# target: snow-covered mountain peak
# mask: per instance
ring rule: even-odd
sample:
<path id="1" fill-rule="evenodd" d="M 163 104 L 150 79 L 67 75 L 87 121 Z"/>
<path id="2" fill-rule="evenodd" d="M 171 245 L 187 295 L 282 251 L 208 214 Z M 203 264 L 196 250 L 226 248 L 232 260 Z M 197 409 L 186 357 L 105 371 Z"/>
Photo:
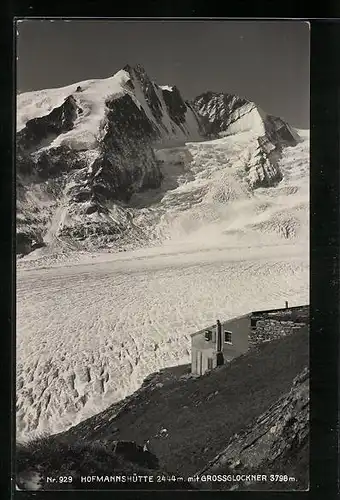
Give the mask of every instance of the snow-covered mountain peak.
<path id="1" fill-rule="evenodd" d="M 145 244 L 153 238 L 159 239 L 173 231 L 166 220 L 164 224 L 163 210 L 170 200 L 171 210 L 176 202 L 186 210 L 204 198 L 208 203 L 229 203 L 259 187 L 273 187 L 284 178 L 278 163 L 284 146 L 295 146 L 301 139 L 285 121 L 265 113 L 254 103 L 238 96 L 219 92 L 207 91 L 190 102 L 184 100 L 177 86 L 159 85 L 150 79 L 143 66 L 139 64 L 135 66 L 127 65 L 109 78 L 87 80 L 63 87 L 20 94 L 17 99 L 18 232 L 20 239 L 19 251 L 31 249 L 33 240 L 58 247 L 66 241 L 71 245 L 87 245 L 89 239 L 102 244 L 118 245 L 122 235 L 135 234 L 137 225 L 148 224 L 149 228 L 138 236 L 139 244 Z M 154 196 L 152 189 L 165 194 L 156 211 L 138 210 L 128 205 L 132 197 L 146 191 L 151 200 Z M 47 206 L 43 217 L 37 216 L 42 203 Z M 237 179 L 242 177 L 242 186 Z"/>
<path id="2" fill-rule="evenodd" d="M 103 103 L 108 96 L 117 95 L 122 92 L 125 84 L 128 80 L 129 76 L 127 72 L 120 70 L 114 76 L 104 79 L 94 79 L 78 82 L 64 87 L 35 91 L 19 94 L 17 97 L 17 132 L 23 129 L 28 121 L 42 117 L 48 114 L 54 109 L 60 107 L 68 97 L 73 96 L 79 104 L 87 108 L 94 104 Z"/>
<path id="3" fill-rule="evenodd" d="M 107 116 L 110 105 L 114 100 L 132 101 L 132 109 L 137 108 L 141 113 L 141 119 L 145 115 L 153 131 L 153 139 L 158 143 L 183 143 L 187 140 L 197 140 L 201 138 L 199 123 L 193 110 L 184 102 L 177 88 L 173 95 L 169 96 L 168 88 L 162 88 L 152 82 L 141 65 L 133 66 L 127 65 L 111 77 L 104 79 L 82 81 L 65 87 L 20 94 L 17 98 L 17 131 L 20 135 L 19 140 L 27 133 L 30 137 L 32 128 L 40 128 L 41 142 L 45 141 L 48 136 L 55 135 L 48 145 L 53 147 L 68 146 L 74 149 L 82 150 L 95 147 L 98 137 L 101 133 L 100 129 Z M 73 100 L 73 115 L 72 124 L 65 130 L 56 131 L 56 127 L 47 127 L 40 120 L 47 117 L 55 110 L 60 108 L 61 115 L 64 111 L 65 101 L 72 96 Z M 47 128 L 53 129 L 52 134 L 47 134 Z"/>

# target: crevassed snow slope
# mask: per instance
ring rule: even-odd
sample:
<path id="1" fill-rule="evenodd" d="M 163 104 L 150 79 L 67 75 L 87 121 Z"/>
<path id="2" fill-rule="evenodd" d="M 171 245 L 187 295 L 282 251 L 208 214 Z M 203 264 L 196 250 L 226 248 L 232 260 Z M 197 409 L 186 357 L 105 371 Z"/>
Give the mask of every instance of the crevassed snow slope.
<path id="1" fill-rule="evenodd" d="M 139 222 L 147 230 L 148 222 L 169 239 L 162 247 L 95 257 L 92 262 L 44 269 L 18 270 L 17 277 L 17 427 L 18 439 L 24 439 L 42 431 L 52 433 L 63 430 L 106 407 L 136 389 L 146 375 L 162 367 L 190 362 L 190 333 L 212 323 L 218 318 L 224 319 L 253 310 L 282 306 L 287 299 L 292 306 L 309 302 L 308 226 L 308 139 L 294 148 L 287 148 L 281 161 L 283 180 L 275 187 L 249 190 L 236 160 L 243 162 L 241 141 L 229 169 L 224 168 L 229 164 L 231 148 L 227 138 L 202 144 L 188 144 L 186 148 L 160 152 L 168 175 L 165 181 L 167 189 L 152 200 L 146 195 L 135 199 L 136 208 L 135 223 Z"/>
<path id="2" fill-rule="evenodd" d="M 309 143 L 308 136 L 301 143 L 294 147 L 285 148 L 283 157 L 279 160 L 279 167 L 283 175 L 282 181 L 274 187 L 252 189 L 251 184 L 256 181 L 255 176 L 260 175 L 257 168 L 251 168 L 252 157 L 257 147 L 257 136 L 250 132 L 245 132 L 232 136 L 207 142 L 187 143 L 186 148 L 178 148 L 158 151 L 157 156 L 164 162 L 163 169 L 164 180 L 161 189 L 135 194 L 131 203 L 135 203 L 134 222 L 154 239 L 165 240 L 171 245 L 182 242 L 205 247 L 220 246 L 224 247 L 266 245 L 278 244 L 278 238 L 290 243 L 293 238 L 297 243 L 308 239 L 309 211 Z"/>

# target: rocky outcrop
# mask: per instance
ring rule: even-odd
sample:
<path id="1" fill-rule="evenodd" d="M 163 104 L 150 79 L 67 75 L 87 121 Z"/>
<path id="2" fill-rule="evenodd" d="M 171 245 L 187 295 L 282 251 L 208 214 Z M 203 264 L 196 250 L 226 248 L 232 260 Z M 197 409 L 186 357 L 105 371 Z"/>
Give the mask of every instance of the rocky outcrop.
<path id="1" fill-rule="evenodd" d="M 170 118 L 179 126 L 185 122 L 185 115 L 187 111 L 187 106 L 183 100 L 178 89 L 175 85 L 171 90 L 166 89 L 162 89 L 163 96 Z"/>
<path id="2" fill-rule="evenodd" d="M 305 449 L 309 438 L 309 370 L 307 366 L 294 380 L 290 391 L 282 397 L 242 432 L 234 435 L 226 448 L 217 455 L 204 469 L 199 471 L 197 475 L 208 474 L 251 474 L 255 472 L 263 474 L 274 473 L 282 475 L 287 474 L 282 467 L 282 463 L 297 454 L 300 449 Z M 307 470 L 306 476 L 302 478 L 294 478 L 294 485 L 290 484 L 293 489 L 305 489 L 308 485 Z M 249 489 L 251 482 L 245 482 L 248 484 L 237 483 L 236 488 Z M 212 488 L 214 483 L 209 483 Z M 203 486 L 207 488 L 207 482 Z"/>
<path id="3" fill-rule="evenodd" d="M 151 144 L 153 139 L 157 136 L 157 132 L 149 121 L 143 108 L 139 108 L 129 95 L 125 95 L 117 99 L 110 99 L 106 100 L 107 112 L 101 131 L 99 146 L 100 153 L 91 166 L 90 176 L 93 193 L 110 200 L 119 200 L 128 201 L 133 193 L 145 189 L 151 189 L 159 186 L 162 178 Z"/>
<path id="4" fill-rule="evenodd" d="M 268 146 L 269 142 L 267 140 L 266 149 L 259 144 L 254 148 L 246 166 L 246 170 L 248 174 L 248 182 L 252 189 L 255 189 L 259 187 L 270 187 L 275 185 L 282 180 L 283 176 L 278 164 L 278 161 L 280 157 L 280 149 L 273 147 L 270 150 Z"/>
<path id="5" fill-rule="evenodd" d="M 126 441 L 114 441 L 110 446 L 113 452 L 121 456 L 125 459 L 129 461 L 151 469 L 155 469 L 159 468 L 159 462 L 156 456 L 144 447 L 138 445 L 134 442 Z"/>
<path id="6" fill-rule="evenodd" d="M 198 115 L 204 121 L 206 134 L 210 137 L 213 138 L 238 132 L 253 131 L 259 135 L 258 141 L 262 149 L 268 152 L 272 149 L 273 145 L 296 145 L 298 140 L 297 135 L 286 122 L 280 118 L 269 115 L 264 112 L 254 103 L 238 96 L 230 94 L 213 92 L 209 91 L 195 98 L 192 102 L 192 104 Z"/>
<path id="7" fill-rule="evenodd" d="M 16 253 L 24 255 L 29 253 L 32 251 L 34 243 L 34 234 L 31 233 L 17 232 L 16 237 Z"/>
<path id="8" fill-rule="evenodd" d="M 210 138 L 217 138 L 221 132 L 226 131 L 232 122 L 232 113 L 248 103 L 246 100 L 237 96 L 223 93 L 219 93 L 208 91 L 198 96 L 193 100 L 192 104 L 202 121 L 206 136 Z"/>
<path id="9" fill-rule="evenodd" d="M 250 154 L 246 168 L 248 172 L 248 182 L 253 189 L 273 186 L 282 180 L 282 174 L 278 164 L 283 146 L 295 146 L 299 139 L 297 135 L 286 122 L 279 118 L 266 114 L 255 104 L 241 97 L 223 93 L 207 92 L 194 99 L 192 104 L 203 124 L 206 136 L 210 138 L 216 138 L 227 135 L 232 135 L 238 133 L 249 133 L 249 142 L 253 142 L 253 146 L 249 150 Z"/>
<path id="10" fill-rule="evenodd" d="M 158 123 L 162 123 L 162 105 L 160 100 L 156 92 L 156 85 L 151 81 L 146 72 L 143 66 L 138 64 L 134 67 L 130 66 L 131 65 L 126 65 L 123 69 L 128 72 L 131 76 L 131 80 L 129 80 L 129 84 L 133 89 L 135 88 L 133 80 L 137 80 L 139 82 L 146 101 L 152 113 L 156 119 Z"/>
<path id="11" fill-rule="evenodd" d="M 19 149 L 29 151 L 36 149 L 40 146 L 46 146 L 59 135 L 70 130 L 74 127 L 74 123 L 77 117 L 83 111 L 78 106 L 73 96 L 71 95 L 66 97 L 62 105 L 54 108 L 52 111 L 45 116 L 31 119 L 27 121 L 25 127 L 18 132 L 17 137 L 17 144 Z"/>
<path id="12" fill-rule="evenodd" d="M 22 175 L 26 175 L 29 174 L 35 182 L 47 181 L 48 179 L 61 177 L 63 175 L 85 167 L 86 163 L 82 155 L 68 146 L 63 145 L 61 146 L 47 148 L 43 148 L 30 154 L 20 153 L 17 158 L 17 172 Z"/>
<path id="13" fill-rule="evenodd" d="M 19 173 L 34 175 L 37 181 L 41 181 L 86 168 L 86 172 L 77 177 L 80 192 L 82 183 L 86 184 L 95 195 L 99 194 L 105 199 L 128 199 L 135 189 L 158 187 L 161 180 L 160 172 L 151 147 L 151 140 L 157 136 L 157 132 L 148 119 L 143 108 L 139 108 L 128 94 L 121 97 L 109 99 L 105 101 L 106 110 L 104 118 L 98 130 L 98 141 L 97 146 L 92 155 L 85 151 L 75 149 L 65 144 L 59 146 L 47 148 L 38 148 L 32 153 L 30 146 L 40 144 L 42 140 L 48 136 L 48 132 L 52 127 L 57 135 L 73 127 L 73 122 L 68 120 L 64 105 L 52 111 L 47 117 L 39 118 L 27 122 L 26 127 L 20 131 L 17 138 L 18 146 L 17 168 Z M 64 103 L 75 101 L 72 97 Z M 39 127 L 31 124 L 39 123 Z M 73 193 L 77 189 L 73 185 Z M 51 125 L 51 116 L 54 120 Z"/>

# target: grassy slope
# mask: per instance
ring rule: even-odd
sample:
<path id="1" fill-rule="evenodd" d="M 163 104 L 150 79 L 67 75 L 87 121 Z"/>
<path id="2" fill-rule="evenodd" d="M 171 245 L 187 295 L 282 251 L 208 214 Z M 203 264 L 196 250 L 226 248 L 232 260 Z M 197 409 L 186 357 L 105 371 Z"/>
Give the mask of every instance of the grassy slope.
<path id="1" fill-rule="evenodd" d="M 152 387 L 140 392 L 137 398 L 130 402 L 126 410 L 109 422 L 107 409 L 99 432 L 92 438 L 133 440 L 141 445 L 149 438 L 152 452 L 159 458 L 161 467 L 170 472 L 181 474 L 192 474 L 201 468 L 225 447 L 230 438 L 249 424 L 279 398 L 282 394 L 290 389 L 294 377 L 308 364 L 309 356 L 308 340 L 309 336 L 307 329 L 303 329 L 292 336 L 266 343 L 238 358 L 231 363 L 197 379 L 169 381 L 162 387 Z M 91 419 L 81 424 L 82 428 L 87 428 L 86 439 L 91 439 Z M 158 435 L 161 428 L 167 429 L 168 435 L 164 437 Z M 70 430 L 74 437 L 77 433 L 77 426 Z M 97 425 L 99 415 L 95 417 Z"/>
<path id="2" fill-rule="evenodd" d="M 96 481 L 92 483 L 86 483 L 81 480 L 82 477 L 97 476 L 128 476 L 134 474 L 145 476 L 157 476 L 167 474 L 163 471 L 153 468 L 156 464 L 151 467 L 147 459 L 135 450 L 131 452 L 129 458 L 123 456 L 110 449 L 110 446 L 100 442 L 69 443 L 57 435 L 34 440 L 24 445 L 18 445 L 16 452 L 16 465 L 17 483 L 23 491 L 27 486 L 26 481 L 35 473 L 39 473 L 41 489 L 46 490 L 71 490 L 75 489 L 96 490 L 124 489 L 157 490 L 173 489 L 177 486 L 172 482 L 144 482 L 114 483 Z M 61 478 L 59 477 L 73 478 L 68 482 L 47 482 L 46 477 Z M 180 489 L 193 489 L 189 483 L 181 483 Z"/>

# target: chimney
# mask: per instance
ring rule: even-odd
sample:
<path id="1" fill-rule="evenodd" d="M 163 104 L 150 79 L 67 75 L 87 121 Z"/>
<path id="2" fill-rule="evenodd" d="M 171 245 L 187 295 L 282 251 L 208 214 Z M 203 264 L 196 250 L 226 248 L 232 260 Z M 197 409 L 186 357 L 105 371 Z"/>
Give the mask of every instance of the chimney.
<path id="1" fill-rule="evenodd" d="M 216 350 L 217 352 L 221 352 L 222 348 L 222 329 L 221 324 L 219 320 L 217 320 L 216 323 Z"/>
<path id="2" fill-rule="evenodd" d="M 217 353 L 216 356 L 217 362 L 217 366 L 223 365 L 224 363 L 224 358 L 222 350 L 222 328 L 221 324 L 219 320 L 217 320 L 216 323 L 216 349 Z"/>
<path id="3" fill-rule="evenodd" d="M 288 301 L 285 301 L 285 307 L 288 308 Z"/>

